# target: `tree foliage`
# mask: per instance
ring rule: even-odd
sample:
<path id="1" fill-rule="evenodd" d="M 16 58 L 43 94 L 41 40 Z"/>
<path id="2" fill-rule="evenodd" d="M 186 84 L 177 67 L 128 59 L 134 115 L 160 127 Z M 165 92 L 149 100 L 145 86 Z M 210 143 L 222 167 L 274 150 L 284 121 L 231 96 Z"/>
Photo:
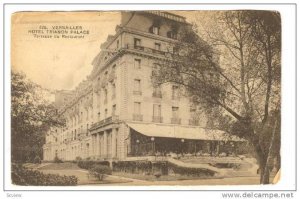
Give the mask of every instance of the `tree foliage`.
<path id="1" fill-rule="evenodd" d="M 265 170 L 269 156 L 271 140 L 268 135 L 278 136 L 278 133 L 271 133 L 280 126 L 278 116 L 271 115 L 273 119 L 270 119 L 270 114 L 280 112 L 280 98 L 281 42 L 281 23 L 279 13 L 266 11 L 222 11 L 215 12 L 213 17 L 209 21 L 209 25 L 202 29 L 196 24 L 193 29 L 188 27 L 180 31 L 179 41 L 176 45 L 177 52 L 170 57 L 166 58 L 160 65 L 155 67 L 152 77 L 153 83 L 157 85 L 168 83 L 180 85 L 184 90 L 186 95 L 196 104 L 207 112 L 216 114 L 216 110 L 220 116 L 213 119 L 219 118 L 220 127 L 249 141 L 254 147 L 261 171 L 261 183 L 269 183 L 269 175 Z M 269 125 L 271 121 L 274 125 Z"/>
<path id="2" fill-rule="evenodd" d="M 44 144 L 45 132 L 52 126 L 60 126 L 64 125 L 64 120 L 59 117 L 55 108 L 46 98 L 46 90 L 42 88 L 38 85 L 28 80 L 24 74 L 12 71 L 11 80 L 11 131 L 12 153 L 12 161 L 24 162 L 25 161 L 33 161 L 37 156 L 42 157 L 42 145 Z"/>

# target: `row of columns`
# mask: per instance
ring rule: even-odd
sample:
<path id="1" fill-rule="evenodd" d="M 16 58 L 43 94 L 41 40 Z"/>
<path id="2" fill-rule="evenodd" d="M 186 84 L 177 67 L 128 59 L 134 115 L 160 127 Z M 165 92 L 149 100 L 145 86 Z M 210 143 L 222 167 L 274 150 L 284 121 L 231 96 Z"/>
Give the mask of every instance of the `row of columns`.
<path id="1" fill-rule="evenodd" d="M 91 156 L 98 158 L 113 158 L 118 157 L 117 152 L 117 139 L 118 129 L 113 128 L 108 130 L 98 132 L 94 134 L 92 134 L 92 152 Z"/>

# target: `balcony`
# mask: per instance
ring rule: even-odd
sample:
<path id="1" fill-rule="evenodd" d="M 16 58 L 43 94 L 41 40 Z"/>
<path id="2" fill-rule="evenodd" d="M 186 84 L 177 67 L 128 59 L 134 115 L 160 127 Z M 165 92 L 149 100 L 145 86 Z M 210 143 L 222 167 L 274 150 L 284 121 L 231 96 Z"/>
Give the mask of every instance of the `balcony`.
<path id="1" fill-rule="evenodd" d="M 181 118 L 171 118 L 171 123 L 174 124 L 181 124 Z"/>
<path id="2" fill-rule="evenodd" d="M 125 48 L 125 49 L 129 49 L 141 51 L 147 53 L 155 54 L 163 56 L 170 56 L 170 54 L 171 53 L 160 50 L 155 49 L 147 47 L 135 45 L 131 45 L 127 44 Z"/>
<path id="3" fill-rule="evenodd" d="M 115 116 L 112 116 L 100 121 L 96 123 L 92 124 L 90 129 L 93 129 L 101 127 L 111 123 L 116 122 L 120 119 L 119 118 L 116 114 Z"/>
<path id="4" fill-rule="evenodd" d="M 133 94 L 136 95 L 142 95 L 142 92 L 140 91 L 133 91 Z"/>
<path id="5" fill-rule="evenodd" d="M 199 120 L 195 119 L 189 119 L 189 125 L 198 126 L 199 126 Z"/>
<path id="6" fill-rule="evenodd" d="M 145 48 L 143 46 L 135 45 L 134 44 L 134 49 L 135 49 L 139 50 L 144 51 Z M 129 48 L 129 45 L 128 46 Z"/>
<path id="7" fill-rule="evenodd" d="M 133 114 L 133 120 L 136 121 L 143 121 L 143 115 L 139 114 Z"/>
<path id="8" fill-rule="evenodd" d="M 163 117 L 159 116 L 153 116 L 152 121 L 158 123 L 162 123 L 163 121 Z"/>

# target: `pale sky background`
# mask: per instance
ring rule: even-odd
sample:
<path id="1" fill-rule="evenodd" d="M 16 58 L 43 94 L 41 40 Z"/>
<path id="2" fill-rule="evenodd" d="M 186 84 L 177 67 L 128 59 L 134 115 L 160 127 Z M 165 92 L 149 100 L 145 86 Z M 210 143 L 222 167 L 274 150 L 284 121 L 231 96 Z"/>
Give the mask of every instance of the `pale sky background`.
<path id="1" fill-rule="evenodd" d="M 103 12 L 46 12 L 42 13 L 36 12 L 18 13 L 12 16 L 12 69 L 23 72 L 33 81 L 48 89 L 73 89 L 90 74 L 92 67 L 91 63 L 94 58 L 100 51 L 100 45 L 105 42 L 109 34 L 115 34 L 115 28 L 120 22 L 121 16 L 119 12 Z M 81 26 L 85 29 L 89 30 L 90 34 L 86 35 L 84 39 L 48 39 L 35 38 L 27 31 L 31 29 L 37 29 L 41 25 L 45 25 L 50 28 L 53 25 L 66 25 Z M 189 22 L 194 21 L 195 17 L 195 13 L 189 12 L 180 12 L 176 13 L 186 17 Z"/>

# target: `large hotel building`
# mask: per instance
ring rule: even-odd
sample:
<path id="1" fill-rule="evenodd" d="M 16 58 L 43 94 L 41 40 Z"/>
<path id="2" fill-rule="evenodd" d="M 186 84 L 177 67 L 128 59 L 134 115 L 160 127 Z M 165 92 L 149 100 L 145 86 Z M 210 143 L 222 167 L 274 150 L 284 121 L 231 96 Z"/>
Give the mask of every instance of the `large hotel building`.
<path id="1" fill-rule="evenodd" d="M 46 134 L 46 142 L 43 148 L 43 160 L 53 160 L 56 156 L 63 160 L 73 160 L 77 158 L 99 160 L 125 160 L 131 157 L 146 157 L 155 154 L 162 154 L 171 152 L 178 153 L 219 153 L 227 142 L 234 146 L 232 139 L 224 142 L 225 132 L 217 130 L 209 130 L 204 128 L 207 122 L 206 117 L 196 114 L 196 107 L 191 104 L 189 99 L 180 95 L 180 89 L 179 85 L 167 84 L 157 87 L 152 86 L 151 76 L 153 69 L 168 57 L 168 53 L 173 53 L 178 34 L 184 28 L 191 28 L 191 24 L 187 23 L 185 18 L 168 12 L 152 11 L 134 12 L 121 12 L 121 23 L 117 26 L 115 35 L 108 37 L 105 43 L 101 44 L 101 50 L 92 63 L 94 68 L 87 79 L 79 84 L 74 91 L 57 91 L 56 96 L 56 103 L 58 107 L 58 114 L 62 114 L 66 121 L 66 126 L 59 128 L 53 128 Z"/>

